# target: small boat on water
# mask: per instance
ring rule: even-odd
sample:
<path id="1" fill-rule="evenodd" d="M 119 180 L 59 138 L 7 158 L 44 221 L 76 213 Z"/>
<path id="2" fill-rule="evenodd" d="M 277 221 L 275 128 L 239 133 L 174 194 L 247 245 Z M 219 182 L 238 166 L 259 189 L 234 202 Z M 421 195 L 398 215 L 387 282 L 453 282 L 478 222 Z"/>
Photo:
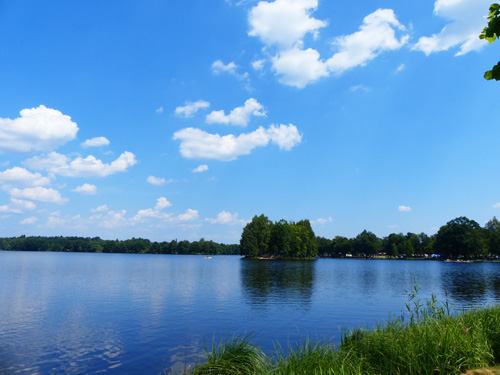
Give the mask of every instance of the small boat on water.
<path id="1" fill-rule="evenodd" d="M 212 257 L 208 255 L 204 257 L 206 258 L 204 259 L 212 259 Z"/>

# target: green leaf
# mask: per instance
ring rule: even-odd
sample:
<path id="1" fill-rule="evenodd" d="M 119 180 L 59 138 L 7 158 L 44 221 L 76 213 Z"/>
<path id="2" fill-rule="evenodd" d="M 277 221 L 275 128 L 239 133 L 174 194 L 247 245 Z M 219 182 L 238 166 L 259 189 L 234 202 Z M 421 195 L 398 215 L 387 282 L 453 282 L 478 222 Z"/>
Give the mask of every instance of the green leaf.
<path id="1" fill-rule="evenodd" d="M 500 61 L 498 64 L 493 67 L 492 72 L 492 78 L 498 81 L 499 79 L 500 81 Z"/>
<path id="2" fill-rule="evenodd" d="M 486 71 L 484 75 L 484 78 L 487 80 L 492 80 L 493 78 L 493 74 L 492 70 L 488 70 L 490 71 Z"/>
<path id="3" fill-rule="evenodd" d="M 495 3 L 491 5 L 489 9 L 490 13 L 489 12 L 489 17 L 493 17 L 499 14 L 500 12 L 500 5 L 496 3 Z"/>

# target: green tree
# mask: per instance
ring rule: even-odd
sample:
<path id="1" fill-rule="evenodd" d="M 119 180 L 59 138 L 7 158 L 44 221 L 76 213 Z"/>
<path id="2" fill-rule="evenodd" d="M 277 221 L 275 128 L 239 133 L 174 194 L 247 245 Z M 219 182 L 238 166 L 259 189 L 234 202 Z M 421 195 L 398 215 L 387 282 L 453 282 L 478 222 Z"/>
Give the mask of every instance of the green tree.
<path id="1" fill-rule="evenodd" d="M 240 241 L 240 254 L 247 256 L 257 256 L 267 254 L 269 245 L 271 224 L 268 218 L 262 214 L 259 216 L 254 216 L 251 222 L 244 227 Z"/>
<path id="2" fill-rule="evenodd" d="M 436 236 L 434 247 L 437 252 L 443 256 L 455 258 L 460 256 L 471 257 L 477 255 L 484 255 L 486 251 L 485 241 L 482 230 L 478 223 L 465 217 L 460 217 L 450 221 L 445 225 L 440 228 Z"/>
<path id="3" fill-rule="evenodd" d="M 291 252 L 291 233 L 293 229 L 287 221 L 283 219 L 271 225 L 269 243 L 269 253 L 275 256 L 289 256 L 293 255 Z"/>
<path id="4" fill-rule="evenodd" d="M 482 32 L 479 36 L 480 39 L 484 39 L 491 43 L 497 39 L 500 35 L 500 5 L 497 3 L 495 3 L 490 6 L 489 10 L 489 14 L 486 18 L 488 19 L 488 25 L 484 28 Z M 500 80 L 500 61 L 490 70 L 485 72 L 484 77 L 487 80 Z"/>
<path id="5" fill-rule="evenodd" d="M 377 253 L 381 250 L 382 246 L 381 245 L 381 241 L 376 235 L 371 232 L 365 230 L 361 233 L 354 239 L 354 249 L 355 253 L 369 255 L 373 255 Z"/>
<path id="6" fill-rule="evenodd" d="M 297 230 L 298 235 L 301 246 L 300 254 L 295 255 L 310 257 L 316 256 L 318 253 L 318 244 L 317 239 L 308 219 L 302 220 L 296 223 L 295 226 Z"/>
<path id="7" fill-rule="evenodd" d="M 489 253 L 495 255 L 500 255 L 500 221 L 494 216 L 491 220 L 486 223 L 485 228 L 485 232 L 488 244 Z"/>

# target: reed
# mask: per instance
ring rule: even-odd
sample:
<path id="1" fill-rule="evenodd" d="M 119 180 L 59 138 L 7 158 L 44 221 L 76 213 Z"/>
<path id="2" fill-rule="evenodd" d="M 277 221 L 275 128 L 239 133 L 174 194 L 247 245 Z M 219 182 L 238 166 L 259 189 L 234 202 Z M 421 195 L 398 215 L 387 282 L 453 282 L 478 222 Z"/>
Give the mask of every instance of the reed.
<path id="1" fill-rule="evenodd" d="M 343 334 L 341 344 L 338 349 L 328 341 L 313 341 L 305 339 L 295 347 L 288 346 L 285 350 L 277 345 L 274 356 L 267 356 L 257 347 L 251 345 L 251 335 L 229 338 L 218 343 L 213 342 L 211 351 L 207 349 L 207 363 L 196 364 L 184 374 L 249 374 L 292 375 L 304 374 L 321 375 L 392 375 L 401 374 L 410 375 L 443 374 L 457 375 L 472 369 L 480 369 L 500 363 L 500 306 L 490 307 L 452 314 L 447 302 L 439 303 L 433 295 L 429 300 L 423 302 L 418 299 L 416 287 L 407 304 L 407 313 L 398 317 L 392 317 L 372 330 L 356 329 Z"/>

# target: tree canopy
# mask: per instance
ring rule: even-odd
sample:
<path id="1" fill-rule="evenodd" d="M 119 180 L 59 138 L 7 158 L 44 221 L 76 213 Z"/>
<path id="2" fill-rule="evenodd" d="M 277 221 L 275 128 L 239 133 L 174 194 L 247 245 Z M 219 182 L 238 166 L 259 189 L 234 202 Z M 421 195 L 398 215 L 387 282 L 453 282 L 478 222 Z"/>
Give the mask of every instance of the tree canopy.
<path id="1" fill-rule="evenodd" d="M 287 221 L 282 219 L 273 223 L 267 217 L 263 215 L 253 217 L 251 222 L 247 224 L 243 230 L 240 242 L 240 254 L 252 257 L 312 257 L 318 255 L 318 244 L 317 239 L 311 227 L 309 220 L 302 220 L 296 223 Z"/>

